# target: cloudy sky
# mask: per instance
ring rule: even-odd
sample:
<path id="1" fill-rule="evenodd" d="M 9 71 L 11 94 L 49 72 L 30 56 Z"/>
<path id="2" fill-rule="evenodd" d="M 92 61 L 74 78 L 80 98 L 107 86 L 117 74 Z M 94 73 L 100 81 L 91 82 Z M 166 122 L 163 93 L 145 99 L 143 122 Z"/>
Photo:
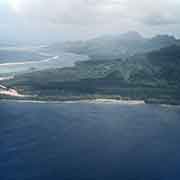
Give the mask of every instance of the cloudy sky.
<path id="1" fill-rule="evenodd" d="M 0 39 L 14 40 L 39 41 L 45 41 L 87 39 L 95 36 L 107 34 L 120 33 L 132 30 L 138 31 L 147 36 L 151 36 L 155 34 L 162 33 L 172 34 L 180 38 L 180 0 L 102 0 L 0 0 Z"/>

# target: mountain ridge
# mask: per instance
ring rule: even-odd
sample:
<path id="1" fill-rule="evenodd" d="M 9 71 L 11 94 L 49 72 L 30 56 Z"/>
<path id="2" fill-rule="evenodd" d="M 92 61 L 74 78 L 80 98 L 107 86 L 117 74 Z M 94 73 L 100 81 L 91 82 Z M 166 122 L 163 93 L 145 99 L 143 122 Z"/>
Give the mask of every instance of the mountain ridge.
<path id="1" fill-rule="evenodd" d="M 110 35 L 102 36 L 85 41 L 69 42 L 61 43 L 57 43 L 49 46 L 46 50 L 53 51 L 57 52 L 62 51 L 70 52 L 80 54 L 84 54 L 89 56 L 90 58 L 95 59 L 103 60 L 106 59 L 114 59 L 121 58 L 125 59 L 136 54 L 149 52 L 173 45 L 180 45 L 180 40 L 176 39 L 174 36 L 166 35 L 158 35 L 151 38 L 146 38 L 144 37 L 140 34 L 137 32 L 131 31 L 126 33 L 118 35 Z"/>

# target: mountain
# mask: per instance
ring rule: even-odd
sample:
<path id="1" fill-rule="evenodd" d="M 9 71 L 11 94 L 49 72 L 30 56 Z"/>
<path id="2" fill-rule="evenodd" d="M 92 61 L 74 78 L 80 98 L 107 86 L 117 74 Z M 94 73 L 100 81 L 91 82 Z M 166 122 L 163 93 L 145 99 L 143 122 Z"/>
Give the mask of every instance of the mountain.
<path id="1" fill-rule="evenodd" d="M 95 96 L 123 98 L 143 100 L 147 102 L 153 102 L 173 104 L 180 104 L 180 95 L 179 91 L 180 85 L 180 46 L 174 45 L 162 49 L 132 56 L 125 61 L 121 59 L 113 60 L 103 60 L 99 61 L 95 60 L 91 60 L 83 62 L 77 62 L 74 67 L 68 68 L 56 69 L 30 73 L 14 77 L 16 79 L 5 82 L 7 86 L 12 87 L 26 94 L 37 95 L 41 99 L 49 99 L 60 100 L 64 99 L 78 98 L 90 98 Z"/>
<path id="2" fill-rule="evenodd" d="M 105 60 L 121 58 L 125 59 L 136 54 L 148 52 L 150 52 L 154 50 L 159 50 L 160 48 L 167 47 L 172 45 L 176 45 L 180 44 L 179 40 L 178 40 L 172 36 L 166 35 L 159 35 L 152 38 L 145 38 L 142 36 L 137 32 L 132 31 L 127 33 L 118 35 L 112 35 L 104 36 L 96 38 L 86 41 L 71 42 L 61 43 L 57 43 L 50 46 L 48 48 L 49 51 L 62 51 L 71 52 L 75 53 L 88 55 L 90 58 L 98 60 Z"/>

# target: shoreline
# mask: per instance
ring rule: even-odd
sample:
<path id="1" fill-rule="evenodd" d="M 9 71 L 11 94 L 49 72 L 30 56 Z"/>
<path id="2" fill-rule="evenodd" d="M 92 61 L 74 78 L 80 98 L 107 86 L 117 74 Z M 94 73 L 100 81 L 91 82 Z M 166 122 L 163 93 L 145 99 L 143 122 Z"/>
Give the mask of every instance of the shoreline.
<path id="1" fill-rule="evenodd" d="M 13 99 L 0 99 L 0 102 L 11 102 L 28 103 L 36 103 L 43 104 L 50 103 L 54 104 L 65 103 L 69 104 L 78 103 L 84 103 L 101 104 L 119 104 L 136 105 L 142 105 L 147 104 L 143 101 L 133 100 L 124 100 L 108 99 L 104 99 L 98 98 L 100 99 L 91 99 L 75 100 L 59 100 L 55 101 L 51 100 L 29 100 Z"/>
<path id="2" fill-rule="evenodd" d="M 80 103 L 97 104 L 113 104 L 130 105 L 134 106 L 137 105 L 159 105 L 163 107 L 180 107 L 180 104 L 161 102 L 163 101 L 156 102 L 158 101 L 153 102 L 149 102 L 145 100 L 127 100 L 111 98 L 99 98 L 75 99 L 71 98 L 62 100 L 45 100 L 25 99 L 21 99 L 24 97 L 17 97 L 17 99 L 13 98 L 14 97 L 6 98 L 1 98 L 0 96 L 0 103 L 3 102 L 11 102 L 26 103 L 43 104 L 59 104 L 63 103 L 67 104 Z M 27 95 L 26 97 L 28 97 Z"/>
<path id="3" fill-rule="evenodd" d="M 143 100 L 126 100 L 108 99 L 101 98 L 95 99 L 96 98 L 92 99 L 72 100 L 74 99 L 68 100 L 36 100 L 32 100 L 14 99 L 8 99 L 2 98 L 4 99 L 0 99 L 0 102 L 11 102 L 26 103 L 43 104 L 59 104 L 63 103 L 68 104 L 82 103 L 95 104 L 113 104 L 130 105 L 149 105 L 153 104 L 155 105 L 159 105 L 163 107 L 180 107 L 180 104 L 176 104 L 160 103 L 149 103 Z"/>
<path id="4" fill-rule="evenodd" d="M 8 63 L 2 63 L 1 62 L 0 67 L 3 66 L 10 66 L 19 65 L 32 64 L 36 64 L 44 62 L 48 62 L 52 60 L 57 59 L 60 57 L 58 56 L 55 56 L 45 59 L 37 61 L 26 61 L 22 62 Z"/>

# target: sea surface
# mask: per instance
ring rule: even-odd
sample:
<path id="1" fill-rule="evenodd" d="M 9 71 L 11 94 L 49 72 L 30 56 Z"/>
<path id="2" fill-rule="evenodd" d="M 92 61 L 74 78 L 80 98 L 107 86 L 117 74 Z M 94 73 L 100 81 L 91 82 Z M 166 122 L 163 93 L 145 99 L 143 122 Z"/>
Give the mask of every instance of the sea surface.
<path id="1" fill-rule="evenodd" d="M 132 105 L 117 103 L 87 103 L 83 102 L 71 103 L 55 103 L 0 102 L 0 180 L 172 180 L 180 180 L 180 108 L 174 106 L 146 105 L 140 104 Z"/>

